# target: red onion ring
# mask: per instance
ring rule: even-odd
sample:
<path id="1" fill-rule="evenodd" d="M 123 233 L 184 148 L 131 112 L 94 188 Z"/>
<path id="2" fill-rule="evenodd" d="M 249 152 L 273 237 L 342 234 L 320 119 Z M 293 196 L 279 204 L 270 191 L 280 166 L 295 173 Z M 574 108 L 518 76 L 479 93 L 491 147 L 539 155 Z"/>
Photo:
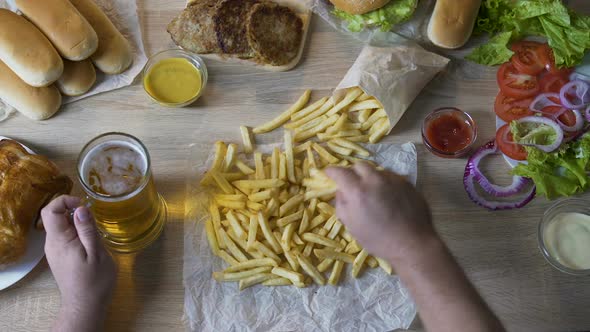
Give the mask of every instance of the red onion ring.
<path id="1" fill-rule="evenodd" d="M 562 105 L 553 101 L 549 98 L 553 98 L 557 100 L 560 100 L 560 95 L 556 93 L 542 93 L 537 96 L 529 106 L 530 110 L 534 111 L 535 112 L 542 112 L 542 111 L 545 107 L 554 106 L 561 107 Z"/>
<path id="2" fill-rule="evenodd" d="M 581 109 L 589 103 L 588 98 L 589 83 L 579 80 L 575 80 L 568 83 L 563 86 L 560 91 L 560 101 L 565 108 L 574 109 Z M 572 102 L 568 97 L 568 95 L 577 97 Z"/>
<path id="3" fill-rule="evenodd" d="M 590 104 L 586 109 L 584 114 L 585 116 L 586 121 L 589 122 L 590 122 Z"/>
<path id="4" fill-rule="evenodd" d="M 543 151 L 548 153 L 554 151 L 560 147 L 563 141 L 564 137 L 564 131 L 557 122 L 551 119 L 543 117 L 535 116 L 529 116 L 516 121 L 519 123 L 536 123 L 549 126 L 553 128 L 556 132 L 557 138 L 554 143 L 548 145 L 526 144 L 516 142 L 522 145 L 533 146 Z"/>
<path id="5" fill-rule="evenodd" d="M 570 132 L 574 132 L 578 131 L 582 129 L 584 125 L 584 119 L 580 111 L 575 109 L 570 111 L 574 113 L 576 120 L 575 124 L 572 126 L 566 126 L 560 119 L 559 121 L 559 116 L 564 113 L 568 109 L 564 109 L 564 112 L 557 113 L 560 115 L 555 115 L 552 117 L 554 121 L 558 123 L 561 128 L 565 131 Z"/>
<path id="6" fill-rule="evenodd" d="M 590 77 L 583 74 L 578 73 L 576 72 L 572 72 L 574 73 L 570 74 L 569 79 L 571 81 L 579 80 L 584 81 L 588 83 L 590 83 Z"/>
<path id="7" fill-rule="evenodd" d="M 479 164 L 484 157 L 494 154 L 498 154 L 498 150 L 494 141 L 491 141 L 478 149 L 469 159 L 465 169 L 464 178 L 464 187 L 469 197 L 474 203 L 491 210 L 499 210 L 520 208 L 528 204 L 535 196 L 536 188 L 534 185 L 527 191 L 523 193 L 524 188 L 531 183 L 530 179 L 517 176 L 513 176 L 513 183 L 509 186 L 504 187 L 491 184 L 489 180 L 483 174 L 479 169 Z M 485 192 L 496 197 L 509 197 L 522 193 L 525 197 L 514 202 L 491 201 L 486 199 L 479 194 L 474 186 L 476 181 Z"/>

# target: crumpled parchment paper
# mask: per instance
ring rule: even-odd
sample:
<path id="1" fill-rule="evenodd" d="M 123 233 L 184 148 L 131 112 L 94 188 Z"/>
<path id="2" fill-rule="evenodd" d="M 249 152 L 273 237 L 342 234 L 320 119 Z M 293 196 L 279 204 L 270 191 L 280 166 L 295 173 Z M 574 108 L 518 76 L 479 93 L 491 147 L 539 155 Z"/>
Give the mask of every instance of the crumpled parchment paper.
<path id="1" fill-rule="evenodd" d="M 385 332 L 400 328 L 407 329 L 416 316 L 416 306 L 397 276 L 388 275 L 380 269 L 366 269 L 358 280 L 350 277 L 350 266 L 344 271 L 339 287 L 313 285 L 303 289 L 292 287 L 266 287 L 257 285 L 240 292 L 237 283 L 219 283 L 212 279 L 212 272 L 224 270 L 226 264 L 211 253 L 202 222 L 206 217 L 207 195 L 199 185 L 200 180 L 213 161 L 214 153 L 210 146 L 192 144 L 187 182 L 187 195 L 185 225 L 183 282 L 185 287 L 185 322 L 189 331 L 374 331 Z M 390 144 L 365 145 L 374 153 L 373 160 L 386 168 L 407 176 L 415 185 L 417 176 L 417 156 L 415 147 L 411 142 L 402 145 Z M 275 145 L 258 146 L 257 150 L 269 154 Z"/>
<path id="2" fill-rule="evenodd" d="M 389 33 L 376 33 L 371 45 L 365 46 L 355 62 L 338 86 L 334 92 L 334 97 L 337 102 L 344 98 L 347 88 L 359 86 L 365 92 L 380 101 L 389 117 L 391 129 L 395 126 L 417 96 L 431 79 L 446 67 L 450 60 L 434 53 L 427 51 L 412 41 L 388 32 Z"/>
<path id="3" fill-rule="evenodd" d="M 92 89 L 87 93 L 83 95 L 75 97 L 64 97 L 61 104 L 66 104 L 98 94 L 131 85 L 136 77 L 143 69 L 147 61 L 147 56 L 144 47 L 137 8 L 137 4 L 135 0 L 93 0 L 99 5 L 121 33 L 127 38 L 132 48 L 134 57 L 132 66 L 124 72 L 118 75 L 105 75 L 97 69 L 97 77 L 96 82 Z M 13 0 L 0 0 L 0 8 L 7 8 L 13 11 L 17 12 L 17 8 Z M 3 107 L 4 103 L 0 103 L 0 114 L 4 111 Z"/>
<path id="4" fill-rule="evenodd" d="M 434 1 L 432 0 L 419 0 L 418 5 L 411 19 L 401 24 L 394 26 L 392 31 L 407 38 L 421 42 L 428 42 L 427 32 L 427 26 Z M 351 32 L 348 28 L 348 23 L 332 14 L 334 7 L 328 0 L 313 0 L 313 5 L 312 10 L 333 27 L 338 30 L 348 34 L 360 41 L 367 43 L 374 39 L 374 35 L 381 33 L 380 28 L 368 28 L 358 32 Z"/>

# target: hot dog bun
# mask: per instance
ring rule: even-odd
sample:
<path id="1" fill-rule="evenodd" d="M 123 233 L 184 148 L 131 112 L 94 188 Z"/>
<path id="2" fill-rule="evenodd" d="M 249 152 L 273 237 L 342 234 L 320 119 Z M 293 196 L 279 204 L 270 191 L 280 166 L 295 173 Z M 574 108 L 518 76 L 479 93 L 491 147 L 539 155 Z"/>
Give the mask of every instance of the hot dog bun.
<path id="1" fill-rule="evenodd" d="M 61 93 L 68 96 L 78 96 L 90 91 L 96 80 L 96 72 L 90 59 L 89 59 L 78 62 L 72 62 L 68 60 L 64 61 L 65 68 L 63 74 L 56 84 Z"/>
<path id="2" fill-rule="evenodd" d="M 463 46 L 469 39 L 472 33 L 481 3 L 481 0 L 437 0 L 433 13 L 428 26 L 428 36 L 432 43 L 442 48 L 453 49 Z"/>
<path id="3" fill-rule="evenodd" d="M 97 4 L 90 0 L 71 0 L 71 2 L 77 9 L 88 21 L 97 33 L 99 41 L 99 45 L 97 51 L 91 57 L 96 67 L 103 72 L 109 74 L 118 74 L 129 68 L 133 60 L 133 56 L 131 48 L 127 40 L 118 30 Z"/>
<path id="4" fill-rule="evenodd" d="M 95 52 L 98 46 L 98 38 L 96 33 L 92 27 L 88 22 L 68 0 L 15 0 L 16 4 L 26 17 L 38 27 L 48 38 L 63 57 L 72 61 L 80 61 L 88 58 Z"/>
<path id="5" fill-rule="evenodd" d="M 29 85 L 37 87 L 41 87 L 49 85 L 56 81 L 61 75 L 63 71 L 63 63 L 61 58 L 48 39 L 31 23 L 24 18 L 6 9 L 0 9 L 0 60 L 4 62 L 13 72 Z"/>
<path id="6" fill-rule="evenodd" d="M 392 0 L 329 0 L 336 8 L 344 11 L 348 13 L 354 15 L 359 14 L 363 14 L 379 9 L 387 4 Z"/>
<path id="7" fill-rule="evenodd" d="M 46 87 L 33 87 L 27 84 L 16 75 L 7 65 L 0 61 L 0 98 L 8 104 L 13 107 L 26 116 L 34 120 L 44 120 L 49 118 L 55 114 L 59 109 L 61 105 L 61 95 L 56 87 L 53 85 Z"/>

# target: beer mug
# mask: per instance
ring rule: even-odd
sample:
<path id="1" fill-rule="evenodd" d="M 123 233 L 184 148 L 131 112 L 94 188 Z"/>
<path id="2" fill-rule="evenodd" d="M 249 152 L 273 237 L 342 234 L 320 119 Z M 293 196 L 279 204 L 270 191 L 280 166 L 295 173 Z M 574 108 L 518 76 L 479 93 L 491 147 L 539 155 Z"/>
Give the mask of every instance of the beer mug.
<path id="1" fill-rule="evenodd" d="M 145 248 L 156 240 L 162 232 L 167 218 L 167 207 L 165 201 L 156 190 L 150 164 L 150 156 L 145 146 L 136 138 L 130 135 L 122 133 L 106 133 L 95 138 L 84 147 L 78 159 L 78 176 L 83 188 L 87 195 L 87 201 L 95 217 L 98 228 L 105 240 L 107 245 L 116 251 L 123 252 L 132 252 Z"/>

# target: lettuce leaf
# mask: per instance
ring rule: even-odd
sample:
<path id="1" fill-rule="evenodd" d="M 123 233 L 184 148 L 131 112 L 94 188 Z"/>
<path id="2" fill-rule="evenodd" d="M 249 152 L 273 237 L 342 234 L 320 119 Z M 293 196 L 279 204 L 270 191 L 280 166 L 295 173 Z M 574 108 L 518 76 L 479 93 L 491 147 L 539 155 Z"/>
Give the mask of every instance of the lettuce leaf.
<path id="1" fill-rule="evenodd" d="M 512 37 L 512 32 L 505 32 L 497 35 L 490 39 L 488 43 L 480 46 L 473 50 L 474 51 L 465 58 L 471 61 L 489 66 L 498 65 L 503 63 L 509 61 L 514 52 L 509 49 L 508 45 Z"/>
<path id="2" fill-rule="evenodd" d="M 544 195 L 549 199 L 553 199 L 564 196 L 569 196 L 581 193 L 590 188 L 590 177 L 587 175 L 590 170 L 590 134 L 584 134 L 579 140 L 566 144 L 556 152 L 546 153 L 534 147 L 526 147 L 528 153 L 527 164 L 520 164 L 513 170 L 513 174 L 530 178 L 532 179 L 537 187 L 537 194 Z"/>
<path id="3" fill-rule="evenodd" d="M 409 20 L 415 11 L 419 0 L 393 0 L 385 6 L 372 12 L 360 15 L 353 15 L 338 9 L 333 10 L 333 14 L 342 19 L 348 22 L 348 29 L 352 32 L 359 32 L 367 27 L 378 27 L 383 31 L 389 31 L 393 26 L 406 21 Z"/>
<path id="4" fill-rule="evenodd" d="M 543 124 L 528 122 L 523 122 L 511 121 L 510 127 L 513 138 L 516 143 L 530 145 L 550 145 L 556 141 L 557 135 L 555 129 L 547 125 Z"/>
<path id="5" fill-rule="evenodd" d="M 546 37 L 549 45 L 554 50 L 556 66 L 561 67 L 572 67 L 581 63 L 585 53 L 590 47 L 590 16 L 580 15 L 570 10 L 559 0 L 484 0 L 479 12 L 475 30 L 476 34 L 487 33 L 491 35 L 501 32 L 511 32 L 512 41 L 529 36 L 537 36 Z M 488 65 L 498 64 L 500 58 L 491 61 L 481 55 L 484 50 L 495 54 L 501 55 L 505 62 L 509 60 L 506 50 L 508 43 L 501 45 L 496 38 L 492 38 L 485 49 L 481 46 L 475 49 L 468 59 L 481 64 Z"/>

